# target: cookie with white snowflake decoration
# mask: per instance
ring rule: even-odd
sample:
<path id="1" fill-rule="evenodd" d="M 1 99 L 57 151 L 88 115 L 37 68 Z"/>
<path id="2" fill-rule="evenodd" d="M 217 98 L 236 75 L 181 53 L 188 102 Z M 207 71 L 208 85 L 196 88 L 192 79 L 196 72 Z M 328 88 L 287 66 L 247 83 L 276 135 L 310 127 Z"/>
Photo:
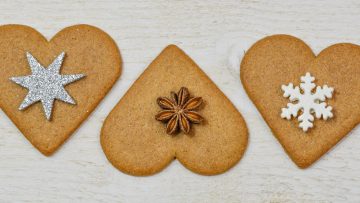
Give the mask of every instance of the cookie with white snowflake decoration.
<path id="1" fill-rule="evenodd" d="M 192 59 L 176 46 L 170 45 L 164 49 L 160 55 L 156 58 L 136 81 L 107 117 L 102 128 L 101 137 L 101 144 L 104 152 L 109 161 L 117 168 L 126 173 L 138 176 L 151 175 L 160 171 L 172 162 L 175 158 L 191 171 L 205 175 L 213 175 L 222 173 L 228 170 L 240 160 L 244 153 L 247 146 L 248 134 L 245 122 L 241 115 L 233 105 L 217 87 L 195 63 Z"/>
<path id="2" fill-rule="evenodd" d="M 0 27 L 0 107 L 32 144 L 44 155 L 51 155 L 79 126 L 89 115 L 110 89 L 121 74 L 121 60 L 119 51 L 112 38 L 98 28 L 87 25 L 77 25 L 65 28 L 49 41 L 34 29 L 23 25 L 5 25 Z"/>
<path id="3" fill-rule="evenodd" d="M 311 165 L 349 133 L 360 122 L 360 90 L 360 79 L 360 47 L 356 45 L 343 43 L 330 46 L 316 56 L 304 42 L 294 37 L 286 35 L 274 35 L 263 39 L 254 44 L 246 53 L 241 63 L 240 72 L 241 81 L 247 93 L 276 137 L 294 162 L 301 168 L 305 168 Z"/>

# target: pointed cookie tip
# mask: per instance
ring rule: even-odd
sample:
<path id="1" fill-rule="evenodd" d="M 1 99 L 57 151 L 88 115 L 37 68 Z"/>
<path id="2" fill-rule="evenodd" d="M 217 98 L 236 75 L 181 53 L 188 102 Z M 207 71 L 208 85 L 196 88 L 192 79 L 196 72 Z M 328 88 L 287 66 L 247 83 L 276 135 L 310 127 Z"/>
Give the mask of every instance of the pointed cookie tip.
<path id="1" fill-rule="evenodd" d="M 166 46 L 165 50 L 168 49 L 177 49 L 181 50 L 177 45 L 173 44 L 170 44 Z"/>
<path id="2" fill-rule="evenodd" d="M 181 48 L 176 45 L 172 44 L 171 44 L 167 46 L 166 46 L 162 52 L 164 53 L 167 52 L 176 52 L 185 54 L 184 53 L 184 52 Z"/>

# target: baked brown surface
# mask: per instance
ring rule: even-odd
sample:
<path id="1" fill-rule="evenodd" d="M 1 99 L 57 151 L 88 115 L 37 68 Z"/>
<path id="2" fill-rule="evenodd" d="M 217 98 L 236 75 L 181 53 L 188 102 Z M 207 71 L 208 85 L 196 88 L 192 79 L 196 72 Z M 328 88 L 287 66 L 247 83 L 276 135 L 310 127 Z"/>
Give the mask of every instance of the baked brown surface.
<path id="1" fill-rule="evenodd" d="M 213 175 L 225 172 L 239 161 L 246 149 L 248 138 L 246 125 L 243 118 L 234 106 L 209 78 L 205 74 L 184 52 L 174 45 L 170 45 L 155 59 L 137 80 L 108 116 L 103 126 L 101 136 L 101 145 L 109 161 L 117 168 L 126 173 L 139 176 L 150 175 L 160 171 L 176 158 L 187 168 L 197 173 L 205 175 Z M 161 110 L 156 101 L 159 96 L 169 96 L 171 91 L 178 91 L 182 86 L 187 87 L 191 95 L 202 97 L 204 101 L 203 107 L 198 112 L 204 117 L 205 123 L 193 125 L 188 136 L 182 133 L 173 136 L 166 134 L 165 124 L 155 120 L 155 115 Z"/>
<path id="2" fill-rule="evenodd" d="M 356 45 L 344 43 L 333 45 L 325 49 L 316 57 L 312 51 L 303 41 L 294 37 L 286 35 L 274 35 L 263 39 L 254 44 L 247 52 L 242 61 L 240 70 L 241 80 L 246 91 L 271 129 L 274 134 L 294 162 L 301 168 L 305 168 L 309 166 L 317 160 L 337 143 L 355 127 L 360 121 L 360 47 Z M 299 85 L 301 76 L 305 75 L 306 72 L 310 72 L 315 78 L 315 83 L 320 86 L 327 84 L 335 89 L 333 98 L 326 101 L 333 109 L 334 117 L 326 121 L 315 119 L 313 127 L 306 134 L 299 128 L 297 119 L 288 120 L 280 118 L 281 108 L 285 108 L 289 100 L 283 97 L 283 92 L 280 85 L 286 85 L 291 82 L 295 85 Z"/>
<path id="3" fill-rule="evenodd" d="M 39 151 L 45 155 L 50 155 L 71 135 L 93 110 L 110 89 L 120 75 L 121 71 L 121 60 L 119 50 L 111 37 L 99 29 L 88 25 L 77 25 L 65 28 L 57 34 L 49 41 L 45 38 L 33 28 L 21 25 L 5 25 L 0 27 L 0 107 L 26 137 Z M 77 104 L 71 105 L 55 99 L 53 113 L 51 121 L 47 121 L 44 115 L 41 103 L 39 102 L 30 106 L 26 109 L 22 111 L 18 110 L 19 106 L 29 91 L 9 80 L 9 77 L 29 75 L 31 72 L 26 57 L 27 51 L 37 58 L 42 65 L 46 67 L 63 51 L 66 53 L 64 61 L 60 71 L 61 74 L 73 74 L 84 73 L 86 77 L 78 81 L 65 86 L 66 91 L 73 97 Z"/>

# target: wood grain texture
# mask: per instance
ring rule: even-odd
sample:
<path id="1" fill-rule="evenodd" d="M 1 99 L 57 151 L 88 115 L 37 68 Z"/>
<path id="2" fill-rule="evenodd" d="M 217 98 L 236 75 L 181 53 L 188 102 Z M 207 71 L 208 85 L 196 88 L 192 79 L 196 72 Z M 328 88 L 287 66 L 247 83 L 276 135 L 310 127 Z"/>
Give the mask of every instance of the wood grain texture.
<path id="1" fill-rule="evenodd" d="M 239 63 L 244 51 L 252 44 L 264 36 L 280 33 L 291 34 L 304 40 L 316 53 L 334 43 L 345 42 L 360 44 L 360 2 L 356 0 L 332 1 L 319 0 L 289 1 L 284 0 L 264 1 L 249 0 L 239 1 L 183 1 L 152 0 L 136 1 L 43 1 L 39 0 L 23 2 L 14 0 L 1 0 L 0 5 L 0 24 L 18 23 L 32 26 L 49 38 L 63 28 L 73 24 L 84 23 L 99 27 L 112 36 L 118 44 L 123 58 L 123 74 L 112 90 L 94 112 L 56 154 L 50 158 L 45 157 L 33 148 L 4 114 L 0 112 L 0 202 L 170 202 L 252 202 L 360 202 L 360 129 L 356 128 L 332 150 L 311 167 L 305 170 L 298 169 L 287 156 L 247 96 L 241 85 L 239 77 Z M 187 52 L 229 98 L 240 111 L 246 120 L 249 130 L 249 146 L 241 162 L 225 174 L 211 177 L 197 175 L 187 170 L 176 161 L 160 173 L 154 176 L 143 178 L 128 176 L 118 171 L 107 161 L 100 147 L 99 137 L 101 125 L 107 115 L 139 75 L 164 47 L 172 42 Z"/>

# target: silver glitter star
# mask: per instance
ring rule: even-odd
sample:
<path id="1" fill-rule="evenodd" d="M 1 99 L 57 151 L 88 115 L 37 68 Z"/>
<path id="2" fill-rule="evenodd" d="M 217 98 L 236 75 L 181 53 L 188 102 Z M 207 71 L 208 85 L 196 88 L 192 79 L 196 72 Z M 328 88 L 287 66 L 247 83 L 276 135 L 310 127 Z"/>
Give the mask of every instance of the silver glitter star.
<path id="1" fill-rule="evenodd" d="M 50 120 L 52 112 L 53 104 L 55 99 L 58 99 L 67 103 L 76 104 L 72 98 L 63 87 L 68 84 L 78 80 L 84 77 L 84 74 L 66 75 L 60 75 L 60 69 L 64 59 L 65 53 L 63 52 L 45 69 L 28 51 L 26 54 L 27 58 L 32 74 L 27 76 L 15 77 L 9 78 L 14 82 L 19 85 L 28 89 L 29 91 L 27 95 L 21 104 L 18 110 L 22 110 L 35 103 L 41 100 L 45 115 L 47 120 Z"/>

